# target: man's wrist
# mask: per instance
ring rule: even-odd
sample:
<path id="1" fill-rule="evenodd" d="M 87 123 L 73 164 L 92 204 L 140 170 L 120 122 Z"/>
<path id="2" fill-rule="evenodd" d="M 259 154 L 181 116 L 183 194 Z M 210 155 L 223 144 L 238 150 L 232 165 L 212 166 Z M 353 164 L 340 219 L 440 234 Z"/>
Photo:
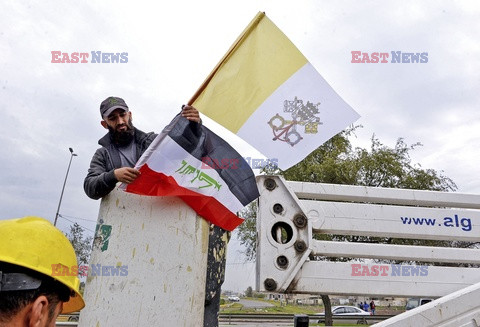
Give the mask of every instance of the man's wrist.
<path id="1" fill-rule="evenodd" d="M 109 172 L 106 173 L 106 181 L 108 185 L 115 185 L 118 181 L 118 180 L 115 174 L 115 169 L 114 169 Z"/>

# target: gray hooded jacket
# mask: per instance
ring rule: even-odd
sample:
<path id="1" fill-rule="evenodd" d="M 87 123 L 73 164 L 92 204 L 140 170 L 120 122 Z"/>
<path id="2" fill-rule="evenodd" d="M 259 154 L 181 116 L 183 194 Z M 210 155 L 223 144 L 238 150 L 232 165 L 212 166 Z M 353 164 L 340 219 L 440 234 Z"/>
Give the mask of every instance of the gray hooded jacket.
<path id="1" fill-rule="evenodd" d="M 112 142 L 109 133 L 108 133 L 97 142 L 103 147 L 97 149 L 91 161 L 89 170 L 84 182 L 84 190 L 88 197 L 94 199 L 98 199 L 103 197 L 110 193 L 114 189 L 117 182 L 118 182 L 114 174 L 114 169 L 121 168 L 122 166 L 119 151 Z M 137 161 L 143 153 L 148 147 L 157 135 L 153 132 L 145 133 L 135 128 L 134 140 L 136 147 Z"/>

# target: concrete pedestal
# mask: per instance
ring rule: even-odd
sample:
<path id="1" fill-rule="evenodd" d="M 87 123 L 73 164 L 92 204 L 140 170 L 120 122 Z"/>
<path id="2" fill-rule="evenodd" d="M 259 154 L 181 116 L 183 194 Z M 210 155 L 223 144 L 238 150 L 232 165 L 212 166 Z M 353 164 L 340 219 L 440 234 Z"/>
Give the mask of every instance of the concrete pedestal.
<path id="1" fill-rule="evenodd" d="M 81 311 L 79 327 L 129 326 L 203 326 L 209 225 L 179 199 L 168 197 L 147 197 L 126 193 L 120 190 L 115 190 L 102 200 L 97 224 L 93 251 L 91 257 L 84 298 L 87 306 Z"/>

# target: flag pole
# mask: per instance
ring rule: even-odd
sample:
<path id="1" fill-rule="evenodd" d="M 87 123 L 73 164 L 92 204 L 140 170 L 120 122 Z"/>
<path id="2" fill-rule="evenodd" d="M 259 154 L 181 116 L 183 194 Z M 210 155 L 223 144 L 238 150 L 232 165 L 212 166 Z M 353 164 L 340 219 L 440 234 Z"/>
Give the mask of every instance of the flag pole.
<path id="1" fill-rule="evenodd" d="M 264 16 L 265 18 L 265 12 L 259 12 L 250 23 L 244 30 L 232 45 L 225 55 L 223 57 L 208 76 L 199 88 L 191 98 L 188 102 L 188 105 L 192 105 L 199 96 L 202 93 L 221 66 L 230 56 L 243 42 L 253 30 L 259 23 Z"/>

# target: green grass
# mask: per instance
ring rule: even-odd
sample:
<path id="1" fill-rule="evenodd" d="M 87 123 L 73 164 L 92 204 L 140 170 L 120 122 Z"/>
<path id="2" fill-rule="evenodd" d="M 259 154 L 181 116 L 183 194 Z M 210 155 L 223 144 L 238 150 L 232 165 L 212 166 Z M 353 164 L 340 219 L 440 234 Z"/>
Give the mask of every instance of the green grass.
<path id="1" fill-rule="evenodd" d="M 274 300 L 267 300 L 256 298 L 244 298 L 246 299 L 258 301 L 265 302 L 269 303 L 273 305 L 272 307 L 258 308 L 245 308 L 239 303 L 233 303 L 226 301 L 225 304 L 220 306 L 220 313 L 254 313 L 291 314 L 314 314 L 323 311 L 323 306 L 305 306 L 290 304 L 286 305 Z"/>
<path id="2" fill-rule="evenodd" d="M 259 309 L 252 308 L 254 309 L 245 308 L 239 303 L 233 302 L 233 303 L 227 300 L 221 302 L 225 302 L 220 306 L 220 312 L 245 313 L 276 313 L 297 314 L 301 313 L 306 314 L 313 314 L 325 311 L 323 305 L 307 305 L 291 304 L 285 305 L 285 304 L 275 300 L 267 300 L 259 298 L 243 298 L 245 299 L 258 301 L 270 303 L 275 306 Z M 405 311 L 404 307 L 381 307 L 377 306 L 376 314 L 398 314 Z"/>

